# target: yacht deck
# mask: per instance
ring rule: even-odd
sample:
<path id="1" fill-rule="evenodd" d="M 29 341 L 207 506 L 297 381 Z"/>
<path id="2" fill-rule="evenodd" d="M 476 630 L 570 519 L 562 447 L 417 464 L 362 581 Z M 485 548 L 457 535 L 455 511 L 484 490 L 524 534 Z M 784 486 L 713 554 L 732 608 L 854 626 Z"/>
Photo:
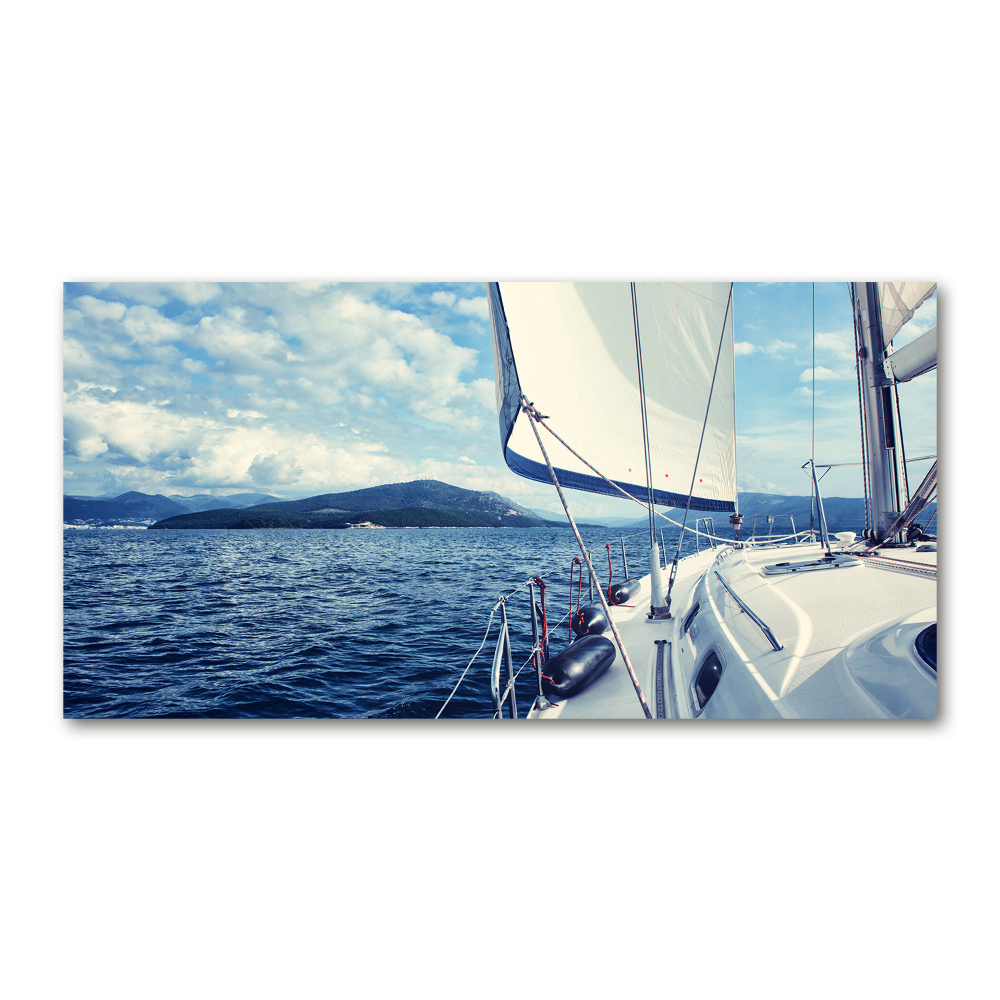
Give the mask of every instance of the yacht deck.
<path id="1" fill-rule="evenodd" d="M 816 542 L 798 545 L 731 547 L 699 553 L 681 561 L 673 593 L 671 620 L 649 621 L 649 577 L 632 604 L 611 610 L 652 714 L 664 718 L 749 717 L 822 718 L 882 716 L 933 717 L 936 713 L 936 670 L 925 664 L 912 648 L 917 635 L 936 620 L 936 545 L 882 550 L 875 556 L 849 554 L 834 546 L 834 560 L 823 560 L 824 551 Z M 584 691 L 536 715 L 540 718 L 643 718 L 643 712 L 620 653 L 608 671 Z M 722 678 L 706 705 L 699 707 L 695 690 L 696 672 L 711 653 L 717 657 Z M 684 628 L 695 603 L 699 609 Z"/>

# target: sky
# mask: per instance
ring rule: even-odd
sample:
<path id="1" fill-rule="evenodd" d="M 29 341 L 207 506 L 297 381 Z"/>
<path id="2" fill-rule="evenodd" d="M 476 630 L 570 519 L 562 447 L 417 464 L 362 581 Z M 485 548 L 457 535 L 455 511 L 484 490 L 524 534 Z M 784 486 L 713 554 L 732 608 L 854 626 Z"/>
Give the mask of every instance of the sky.
<path id="1" fill-rule="evenodd" d="M 495 407 L 492 349 L 485 286 L 481 283 L 126 283 L 67 283 L 64 287 L 64 492 L 76 495 L 116 495 L 129 490 L 166 494 L 258 492 L 293 498 L 416 479 L 437 479 L 470 489 L 496 491 L 530 507 L 555 511 L 559 507 L 553 488 L 517 477 L 503 465 Z M 806 495 L 810 485 L 800 466 L 810 457 L 813 413 L 812 372 L 813 288 L 811 283 L 743 282 L 733 288 L 739 490 Z M 858 409 L 851 314 L 846 283 L 815 284 L 815 435 L 817 464 L 859 461 Z M 936 372 L 900 388 L 907 454 L 935 454 Z M 573 493 L 570 507 L 582 516 L 642 516 L 630 501 Z M 861 469 L 832 469 L 821 485 L 825 496 L 861 496 Z M 936 297 L 923 305 L 896 343 L 936 324 Z M 929 463 L 911 466 L 922 475 Z"/>

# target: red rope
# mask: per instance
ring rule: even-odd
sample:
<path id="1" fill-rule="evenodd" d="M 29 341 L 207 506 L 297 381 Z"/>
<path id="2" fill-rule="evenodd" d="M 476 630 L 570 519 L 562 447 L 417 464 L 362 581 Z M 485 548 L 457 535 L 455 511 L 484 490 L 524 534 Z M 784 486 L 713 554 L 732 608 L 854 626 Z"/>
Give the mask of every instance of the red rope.
<path id="1" fill-rule="evenodd" d="M 610 601 L 610 592 L 611 584 L 613 577 L 613 571 L 611 558 L 610 553 L 610 543 L 606 543 L 607 555 L 608 555 L 609 575 L 608 591 L 607 592 Z"/>
<path id="2" fill-rule="evenodd" d="M 534 582 L 538 584 L 540 590 L 541 606 L 543 622 L 543 627 L 540 647 L 541 660 L 545 663 L 545 651 L 547 647 L 548 633 L 547 618 L 545 608 L 545 591 L 546 585 L 542 578 L 537 576 L 533 578 Z"/>

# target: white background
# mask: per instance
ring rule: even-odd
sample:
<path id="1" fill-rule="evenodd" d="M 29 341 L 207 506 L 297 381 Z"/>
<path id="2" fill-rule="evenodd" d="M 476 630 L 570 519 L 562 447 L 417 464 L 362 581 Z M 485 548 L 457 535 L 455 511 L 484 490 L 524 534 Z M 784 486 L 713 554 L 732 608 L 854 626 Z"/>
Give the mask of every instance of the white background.
<path id="1" fill-rule="evenodd" d="M 12 997 L 439 996 L 964 996 L 982 991 L 996 888 L 996 587 L 990 567 L 996 353 L 995 13 L 966 4 L 741 5 L 717 2 L 700 15 L 647 4 L 215 4 L 25 4 L 5 14 L 3 169 L 5 516 L 3 791 L 4 980 Z M 493 279 L 937 279 L 941 336 L 941 713 L 937 723 L 527 727 L 473 723 L 66 721 L 61 720 L 60 289 L 63 280 Z"/>

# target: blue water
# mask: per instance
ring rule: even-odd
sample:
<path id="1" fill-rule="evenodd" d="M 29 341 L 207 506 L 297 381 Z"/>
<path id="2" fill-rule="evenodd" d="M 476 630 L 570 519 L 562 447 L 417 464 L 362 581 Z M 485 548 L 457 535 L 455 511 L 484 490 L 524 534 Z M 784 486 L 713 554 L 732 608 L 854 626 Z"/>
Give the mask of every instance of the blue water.
<path id="1" fill-rule="evenodd" d="M 566 643 L 567 625 L 555 626 L 569 609 L 569 564 L 579 550 L 569 529 L 330 530 L 64 530 L 64 713 L 65 717 L 418 718 L 436 716 L 483 637 L 493 604 L 534 574 L 544 578 L 553 652 Z M 489 674 L 499 618 L 497 614 L 488 641 L 442 717 L 492 717 Z M 527 659 L 531 648 L 529 607 L 524 589 L 508 604 L 515 668 Z M 584 529 L 601 583 L 607 584 L 607 529 Z M 626 540 L 633 576 L 644 572 L 646 540 L 639 536 Z M 519 707 L 523 715 L 532 695 L 534 676 L 526 669 L 519 684 Z M 620 544 L 612 545 L 615 580 L 622 579 Z"/>

